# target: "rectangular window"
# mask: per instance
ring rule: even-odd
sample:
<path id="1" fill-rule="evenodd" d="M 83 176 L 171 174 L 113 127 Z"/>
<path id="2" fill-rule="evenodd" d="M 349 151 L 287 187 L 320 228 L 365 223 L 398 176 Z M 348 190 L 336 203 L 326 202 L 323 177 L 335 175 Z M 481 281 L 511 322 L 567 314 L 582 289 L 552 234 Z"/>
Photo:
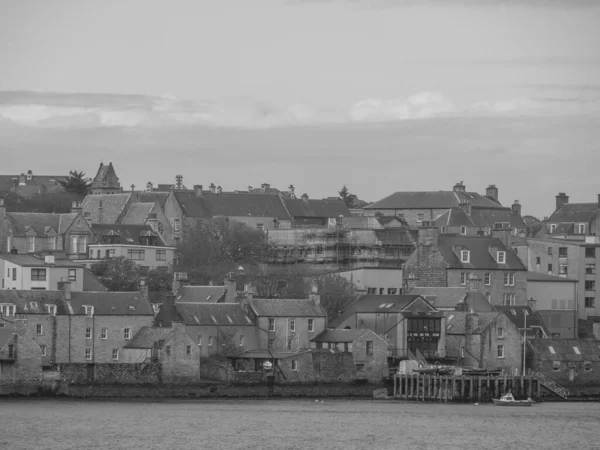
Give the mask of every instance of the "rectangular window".
<path id="1" fill-rule="evenodd" d="M 69 269 L 68 272 L 69 281 L 76 281 L 76 269 Z"/>
<path id="2" fill-rule="evenodd" d="M 540 265 L 541 261 L 541 258 L 540 257 L 536 257 L 536 264 L 539 265 Z"/>
<path id="3" fill-rule="evenodd" d="M 586 264 L 585 273 L 588 274 L 595 274 L 595 264 Z"/>
<path id="4" fill-rule="evenodd" d="M 469 263 L 470 261 L 470 252 L 467 250 L 461 250 L 461 262 L 464 263 Z"/>
<path id="5" fill-rule="evenodd" d="M 239 345 L 243 347 L 244 345 L 244 335 L 240 335 L 239 344 Z"/>
<path id="6" fill-rule="evenodd" d="M 377 292 L 377 288 L 367 288 L 367 294 L 371 295 L 375 295 Z"/>
<path id="7" fill-rule="evenodd" d="M 197 344 L 200 348 L 202 345 L 202 335 L 198 335 L 197 340 Z"/>
<path id="8" fill-rule="evenodd" d="M 128 249 L 128 256 L 127 256 L 129 260 L 145 260 L 145 250 L 141 249 Z"/>
<path id="9" fill-rule="evenodd" d="M 179 232 L 180 230 L 180 220 L 181 219 L 178 218 L 174 219 L 174 230 L 175 232 Z"/>
<path id="10" fill-rule="evenodd" d="M 87 360 L 91 360 L 92 358 L 92 349 L 90 348 L 86 348 L 85 351 L 85 359 Z"/>
<path id="11" fill-rule="evenodd" d="M 581 234 L 585 234 L 585 224 L 578 224 L 578 233 Z"/>
<path id="12" fill-rule="evenodd" d="M 209 336 L 208 341 L 208 345 L 210 348 L 213 344 L 213 337 L 211 336 Z"/>
<path id="13" fill-rule="evenodd" d="M 290 324 L 289 322 L 290 327 L 290 331 L 295 332 L 295 319 L 290 319 Z"/>
<path id="14" fill-rule="evenodd" d="M 318 255 L 323 255 L 323 245 L 319 244 L 315 246 L 315 254 Z"/>
<path id="15" fill-rule="evenodd" d="M 293 371 L 297 371 L 298 369 L 298 367 L 297 360 L 292 360 L 291 365 L 291 370 Z"/>
<path id="16" fill-rule="evenodd" d="M 37 324 L 36 327 L 36 334 L 38 335 L 42 335 L 43 333 L 43 325 L 41 324 Z"/>
<path id="17" fill-rule="evenodd" d="M 568 269 L 567 265 L 565 264 L 559 264 L 559 275 L 567 275 Z"/>
<path id="18" fill-rule="evenodd" d="M 500 326 L 497 330 L 497 338 L 500 339 L 504 338 L 504 329 L 501 327 Z"/>
<path id="19" fill-rule="evenodd" d="M 553 254 L 553 249 L 552 247 L 548 247 L 548 256 L 552 256 Z"/>
<path id="20" fill-rule="evenodd" d="M 156 260 L 159 261 L 166 261 L 166 250 L 156 250 Z"/>
<path id="21" fill-rule="evenodd" d="M 593 247 L 586 247 L 585 250 L 585 257 L 588 258 L 594 258 L 595 256 L 595 248 Z"/>
<path id="22" fill-rule="evenodd" d="M 56 250 L 56 237 L 49 237 L 48 236 L 47 241 L 48 250 L 52 250 L 52 251 Z"/>
<path id="23" fill-rule="evenodd" d="M 585 285 L 584 287 L 586 291 L 595 291 L 595 281 L 591 280 L 585 280 Z"/>
<path id="24" fill-rule="evenodd" d="M 347 341 L 345 344 L 344 342 L 344 352 L 349 352 L 350 350 L 350 345 Z"/>
<path id="25" fill-rule="evenodd" d="M 131 337 L 131 329 L 129 328 L 124 328 L 124 338 L 125 340 L 129 340 Z"/>
<path id="26" fill-rule="evenodd" d="M 31 280 L 34 281 L 46 281 L 46 269 L 31 269 Z"/>
<path id="27" fill-rule="evenodd" d="M 504 273 L 504 285 L 507 286 L 514 286 L 515 282 L 515 273 L 510 272 L 508 273 Z"/>
<path id="28" fill-rule="evenodd" d="M 14 316 L 15 306 L 12 304 L 3 304 L 1 305 L 0 306 L 0 313 L 4 316 L 8 317 L 9 316 Z"/>
<path id="29" fill-rule="evenodd" d="M 11 359 L 16 357 L 15 352 L 15 348 L 13 344 L 9 344 L 8 347 L 8 357 L 11 358 Z"/>
<path id="30" fill-rule="evenodd" d="M 314 332 L 314 319 L 308 319 L 308 331 L 310 332 Z"/>
<path id="31" fill-rule="evenodd" d="M 12 280 L 15 281 L 17 280 L 17 272 L 16 268 L 13 268 L 12 271 Z"/>
<path id="32" fill-rule="evenodd" d="M 466 235 L 467 227 L 465 226 L 461 226 L 460 231 L 461 229 L 461 235 Z"/>
<path id="33" fill-rule="evenodd" d="M 390 295 L 396 295 L 397 293 L 397 288 L 388 288 L 387 292 L 389 296 Z"/>
<path id="34" fill-rule="evenodd" d="M 484 277 L 484 283 L 487 287 L 488 286 L 491 284 L 491 273 L 489 272 L 485 272 Z"/>
<path id="35" fill-rule="evenodd" d="M 553 270 L 553 266 L 552 264 L 548 264 L 548 273 L 551 274 L 552 274 Z"/>
<path id="36" fill-rule="evenodd" d="M 467 284 L 468 277 L 468 273 L 466 272 L 461 272 L 460 277 L 460 282 L 463 286 Z"/>
<path id="37" fill-rule="evenodd" d="M 559 247 L 559 258 L 567 258 L 568 254 L 568 248 L 566 247 Z"/>
<path id="38" fill-rule="evenodd" d="M 555 224 L 550 224 L 550 233 L 553 233 L 556 228 L 557 225 Z"/>
<path id="39" fill-rule="evenodd" d="M 373 341 L 366 341 L 366 355 L 373 355 Z"/>
<path id="40" fill-rule="evenodd" d="M 119 359 L 119 349 L 117 348 L 113 348 L 112 351 L 112 360 L 116 360 L 115 361 Z"/>
<path id="41" fill-rule="evenodd" d="M 85 315 L 88 317 L 92 317 L 93 315 L 94 310 L 93 306 L 85 306 L 84 304 L 83 308 L 84 306 Z"/>
<path id="42" fill-rule="evenodd" d="M 78 240 L 77 251 L 80 254 L 87 254 L 87 236 L 78 236 Z"/>
<path id="43" fill-rule="evenodd" d="M 269 326 L 268 331 L 273 332 L 271 331 L 275 331 L 275 319 L 273 318 L 269 318 L 268 321 Z"/>
<path id="44" fill-rule="evenodd" d="M 46 305 L 47 309 L 49 315 L 54 316 L 56 316 L 57 306 L 55 305 Z"/>
<path id="45" fill-rule="evenodd" d="M 187 345 L 186 348 L 186 355 L 189 355 L 187 356 L 191 355 L 191 345 Z"/>
<path id="46" fill-rule="evenodd" d="M 264 229 L 264 224 L 262 223 L 258 223 L 257 225 L 257 229 L 261 231 L 265 230 Z"/>
<path id="47" fill-rule="evenodd" d="M 514 306 L 515 304 L 515 294 L 513 293 L 504 293 L 503 296 L 503 305 L 508 306 Z"/>
<path id="48" fill-rule="evenodd" d="M 585 307 L 588 308 L 595 308 L 595 297 L 585 297 Z"/>
<path id="49" fill-rule="evenodd" d="M 42 357 L 48 356 L 47 355 L 47 346 L 45 345 L 40 345 L 40 346 L 42 353 Z"/>
<path id="50" fill-rule="evenodd" d="M 88 340 L 92 338 L 92 329 L 88 327 L 85 331 L 86 339 L 88 339 Z"/>
<path id="51" fill-rule="evenodd" d="M 506 253 L 503 251 L 498 251 L 497 254 L 497 263 L 502 264 L 504 264 L 506 261 Z"/>
<path id="52" fill-rule="evenodd" d="M 171 355 L 171 347 L 172 346 L 168 345 L 165 347 L 166 355 Z"/>
<path id="53" fill-rule="evenodd" d="M 35 236 L 28 236 L 26 239 L 27 248 L 27 252 L 35 252 L 35 240 L 36 240 Z"/>
<path id="54" fill-rule="evenodd" d="M 417 216 L 417 222 L 420 223 L 424 221 L 425 220 L 425 216 L 424 213 L 418 213 Z"/>
<path id="55" fill-rule="evenodd" d="M 504 345 L 498 345 L 497 348 L 497 358 L 501 359 L 504 358 Z"/>
<path id="56" fill-rule="evenodd" d="M 102 328 L 101 331 L 101 339 L 106 340 L 107 338 L 107 328 Z"/>

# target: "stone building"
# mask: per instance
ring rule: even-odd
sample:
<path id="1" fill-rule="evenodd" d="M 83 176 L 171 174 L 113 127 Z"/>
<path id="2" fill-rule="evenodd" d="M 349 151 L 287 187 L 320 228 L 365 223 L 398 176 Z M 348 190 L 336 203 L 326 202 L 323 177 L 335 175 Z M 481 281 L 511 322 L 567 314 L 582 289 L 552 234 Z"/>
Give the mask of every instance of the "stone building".
<path id="1" fill-rule="evenodd" d="M 114 194 L 119 194 L 123 191 L 111 161 L 109 165 L 105 165 L 101 162 L 96 175 L 91 183 L 90 192 L 91 195 Z"/>
<path id="2" fill-rule="evenodd" d="M 17 393 L 26 395 L 37 392 L 42 382 L 42 350 L 27 334 L 27 325 L 25 320 L 14 320 L 14 327 L 0 327 L 0 395 L 4 395 Z"/>
<path id="3" fill-rule="evenodd" d="M 64 280 L 69 280 L 73 291 L 84 291 L 84 266 L 78 262 L 67 259 L 56 259 L 53 254 L 46 255 L 43 259 L 27 254 L 0 254 L 0 289 L 35 290 L 53 290 L 58 289 L 58 283 Z"/>

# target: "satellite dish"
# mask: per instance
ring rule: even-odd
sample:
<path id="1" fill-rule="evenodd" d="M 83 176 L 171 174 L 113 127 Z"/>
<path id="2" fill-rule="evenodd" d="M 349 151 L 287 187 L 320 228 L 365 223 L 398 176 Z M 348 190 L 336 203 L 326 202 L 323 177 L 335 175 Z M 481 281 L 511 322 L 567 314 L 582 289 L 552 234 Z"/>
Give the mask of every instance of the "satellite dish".
<path id="1" fill-rule="evenodd" d="M 265 361 L 263 364 L 263 368 L 266 370 L 271 370 L 273 366 L 273 364 L 269 361 Z"/>

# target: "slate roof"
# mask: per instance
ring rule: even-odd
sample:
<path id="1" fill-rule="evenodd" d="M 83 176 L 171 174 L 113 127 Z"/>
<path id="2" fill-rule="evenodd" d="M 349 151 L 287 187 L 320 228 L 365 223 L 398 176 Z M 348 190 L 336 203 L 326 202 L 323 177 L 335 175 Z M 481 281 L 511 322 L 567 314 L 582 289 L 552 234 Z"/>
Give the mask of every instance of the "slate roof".
<path id="1" fill-rule="evenodd" d="M 455 207 L 451 208 L 441 215 L 434 221 L 437 226 L 457 227 L 460 226 L 474 226 L 474 224 L 469 217 L 462 208 Z"/>
<path id="2" fill-rule="evenodd" d="M 283 359 L 296 356 L 307 353 L 315 351 L 317 349 L 308 349 L 301 351 L 296 352 L 286 351 L 280 351 L 264 349 L 254 349 L 235 355 L 235 358 L 270 359 Z"/>
<path id="3" fill-rule="evenodd" d="M 528 339 L 527 343 L 533 351 L 537 359 L 543 361 L 557 361 L 580 362 L 585 361 L 596 362 L 600 362 L 600 352 L 593 340 L 565 339 L 553 339 L 545 338 L 543 339 Z M 579 350 L 579 354 L 576 352 L 574 346 Z M 554 354 L 550 349 L 551 346 L 554 351 Z"/>
<path id="4" fill-rule="evenodd" d="M 552 232 L 548 231 L 548 234 L 553 235 L 570 235 L 574 234 L 575 227 L 575 223 L 561 223 L 556 226 Z"/>
<path id="5" fill-rule="evenodd" d="M 226 286 L 181 286 L 177 293 L 176 302 L 181 303 L 215 303 L 221 300 L 225 297 L 226 290 Z"/>
<path id="6" fill-rule="evenodd" d="M 64 233 L 74 221 L 78 214 L 69 213 L 65 214 L 43 213 L 34 213 L 6 212 L 6 219 L 10 228 L 15 236 L 25 236 L 27 230 L 32 228 L 38 236 L 45 236 L 52 229 L 59 235 Z"/>
<path id="7" fill-rule="evenodd" d="M 178 314 L 187 325 L 232 326 L 254 326 L 255 324 L 238 303 L 176 303 L 175 308 Z"/>
<path id="8" fill-rule="evenodd" d="M 508 317 L 519 329 L 523 329 L 525 326 L 525 310 L 527 313 L 527 323 L 526 321 L 527 328 L 536 327 L 540 327 L 546 335 L 550 335 L 550 334 L 543 320 L 538 312 L 534 312 L 530 307 L 524 306 L 507 306 L 495 305 L 494 310 L 502 313 Z"/>
<path id="9" fill-rule="evenodd" d="M 156 246 L 165 246 L 159 235 L 148 225 L 120 224 L 92 224 L 92 230 L 97 237 L 99 244 L 103 243 L 103 236 L 113 236 L 118 235 L 120 239 L 118 243 L 128 245 L 143 245 L 141 239 L 143 237 L 148 235 L 156 237 Z"/>
<path id="10" fill-rule="evenodd" d="M 147 349 L 158 348 L 158 342 L 162 341 L 166 342 L 173 334 L 173 328 L 153 327 L 142 327 L 124 346 L 124 348 L 133 349 Z"/>
<path id="11" fill-rule="evenodd" d="M 85 315 L 84 305 L 90 306 L 94 306 L 94 315 L 119 315 L 136 316 L 143 315 L 154 316 L 153 308 L 148 300 L 143 298 L 140 292 L 72 292 L 71 295 L 70 305 L 74 315 Z"/>
<path id="12" fill-rule="evenodd" d="M 4 260 L 23 267 L 54 267 L 77 268 L 84 268 L 84 265 L 80 264 L 73 260 L 67 259 L 55 259 L 54 264 L 46 264 L 44 259 L 32 255 L 24 254 L 0 254 L 0 259 Z"/>
<path id="13" fill-rule="evenodd" d="M 391 224 L 389 223 L 397 222 L 400 224 L 404 223 L 397 217 L 393 216 L 378 216 L 380 217 L 376 217 L 376 219 L 381 225 L 385 226 Z"/>
<path id="14" fill-rule="evenodd" d="M 7 192 L 13 190 L 13 179 L 17 178 L 17 186 L 15 190 L 19 195 L 24 197 L 31 196 L 38 194 L 43 185 L 48 193 L 64 192 L 64 190 L 57 180 L 66 180 L 67 176 L 65 175 L 58 175 L 54 176 L 48 175 L 33 175 L 32 180 L 25 180 L 25 186 L 19 186 L 18 183 L 21 175 L 0 175 L 0 192 Z"/>
<path id="15" fill-rule="evenodd" d="M 246 195 L 230 194 L 215 194 L 213 195 L 207 195 L 202 197 L 203 201 L 207 208 L 213 216 L 224 216 L 228 217 L 239 216 L 276 218 L 285 220 L 290 218 L 281 198 L 279 196 L 265 195 L 256 195 L 250 194 Z"/>
<path id="16" fill-rule="evenodd" d="M 517 228 L 522 229 L 527 227 L 520 214 L 516 214 L 509 208 L 503 209 L 503 210 L 483 208 L 472 208 L 470 219 L 473 224 L 478 227 L 486 227 L 493 228 L 494 224 L 498 222 L 509 222 L 511 228 Z"/>
<path id="17" fill-rule="evenodd" d="M 428 302 L 436 308 L 455 308 L 456 304 L 462 301 L 466 295 L 466 291 L 464 287 L 415 287 L 410 290 L 410 294 L 420 295 L 425 298 Z"/>
<path id="18" fill-rule="evenodd" d="M 365 334 L 370 330 L 366 329 L 352 329 L 348 330 L 344 329 L 329 329 L 325 330 L 311 340 L 313 342 L 352 342 L 359 338 Z"/>
<path id="19" fill-rule="evenodd" d="M 596 203 L 565 203 L 551 215 L 547 222 L 552 223 L 574 223 L 578 222 L 587 223 L 597 216 L 600 211 L 600 206 Z"/>
<path id="20" fill-rule="evenodd" d="M 513 251 L 506 248 L 500 239 L 488 236 L 460 236 L 440 235 L 438 239 L 438 249 L 442 254 L 449 268 L 460 269 L 515 270 L 513 271 L 526 270 L 523 264 L 519 258 Z M 461 248 L 470 251 L 470 263 L 462 263 L 454 248 Z M 495 258 L 490 251 L 490 248 L 495 248 L 499 251 L 505 251 L 505 264 L 500 264 L 496 262 Z"/>
<path id="21" fill-rule="evenodd" d="M 0 290 L 0 303 L 11 303 L 15 305 L 17 314 L 47 314 L 48 312 L 46 305 L 56 305 L 57 309 L 57 314 L 62 315 L 70 314 L 68 308 L 61 291 L 14 290 Z"/>
<path id="22" fill-rule="evenodd" d="M 109 165 L 105 165 L 101 162 L 97 173 L 92 182 L 92 188 L 103 187 L 110 187 L 119 188 L 119 181 L 111 161 Z"/>
<path id="23" fill-rule="evenodd" d="M 102 204 L 102 223 L 109 224 L 116 223 L 121 216 L 125 213 L 125 209 L 133 195 L 130 193 L 122 193 L 120 194 L 110 194 L 88 195 L 86 196 L 81 205 L 82 210 L 84 217 L 89 217 L 92 223 L 100 223 L 100 204 Z M 88 212 L 90 216 L 86 216 Z"/>
<path id="24" fill-rule="evenodd" d="M 339 199 L 332 200 L 324 199 L 308 199 L 307 201 L 300 199 L 284 198 L 282 200 L 287 210 L 292 217 L 309 217 L 332 218 L 336 218 L 340 216 L 345 217 L 351 217 L 351 214 L 343 200 Z"/>
<path id="25" fill-rule="evenodd" d="M 180 206 L 185 216 L 199 218 L 211 218 L 212 214 L 202 199 L 194 195 L 194 192 L 186 192 L 172 191 L 171 195 L 175 195 L 173 196 Z"/>
<path id="26" fill-rule="evenodd" d="M 4 328 L 0 328 L 0 349 L 11 342 L 13 340 L 15 332 L 14 330 L 9 328 L 3 327 Z"/>
<path id="27" fill-rule="evenodd" d="M 466 316 L 471 313 L 459 311 L 449 311 L 444 314 L 446 318 L 446 334 L 451 335 L 462 335 L 466 334 Z M 472 315 L 476 316 L 477 324 L 471 332 L 473 334 L 480 334 L 499 316 L 499 312 L 479 312 Z"/>
<path id="28" fill-rule="evenodd" d="M 579 281 L 574 279 L 559 277 L 559 276 L 550 275 L 543 273 L 528 271 L 527 274 L 527 282 L 566 282 L 575 283 Z"/>
<path id="29" fill-rule="evenodd" d="M 144 224 L 148 217 L 155 207 L 155 203 L 136 203 L 131 204 L 123 217 L 120 221 L 120 223 L 125 224 Z"/>
<path id="30" fill-rule="evenodd" d="M 475 192 L 435 191 L 423 191 L 419 192 L 397 192 L 388 196 L 383 199 L 364 207 L 365 209 L 443 209 L 457 207 L 462 203 L 469 202 L 473 206 L 479 206 L 494 209 L 504 209 L 504 207 L 484 196 Z"/>
<path id="31" fill-rule="evenodd" d="M 250 305 L 255 312 L 260 317 L 326 317 L 325 313 L 317 301 L 309 299 L 288 299 L 280 298 L 268 299 L 254 298 L 250 300 Z"/>
<path id="32" fill-rule="evenodd" d="M 144 203 L 158 203 L 163 209 L 165 204 L 169 194 L 169 192 L 143 191 L 137 191 L 136 193 L 138 201 Z"/>
<path id="33" fill-rule="evenodd" d="M 382 245 L 405 246 L 415 246 L 416 243 L 414 238 L 410 235 L 410 231 L 406 226 L 401 228 L 390 229 L 380 230 L 378 229 L 374 231 L 376 238 L 380 241 Z"/>

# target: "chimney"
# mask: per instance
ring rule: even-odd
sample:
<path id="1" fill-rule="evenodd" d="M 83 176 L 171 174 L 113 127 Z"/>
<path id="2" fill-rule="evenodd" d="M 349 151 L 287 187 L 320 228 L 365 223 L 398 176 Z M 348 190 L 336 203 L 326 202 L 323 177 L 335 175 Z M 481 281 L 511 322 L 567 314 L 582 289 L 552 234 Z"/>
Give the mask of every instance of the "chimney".
<path id="1" fill-rule="evenodd" d="M 499 203 L 498 196 L 498 188 L 493 183 L 486 188 L 486 197 L 488 197 L 492 199 L 497 203 Z"/>
<path id="2" fill-rule="evenodd" d="M 175 295 L 172 293 L 167 293 L 164 297 L 163 304 L 161 310 L 169 311 L 173 309 L 174 308 L 175 300 Z"/>
<path id="3" fill-rule="evenodd" d="M 307 194 L 305 192 L 301 197 L 303 201 L 303 202 L 308 203 L 309 198 Z"/>
<path id="4" fill-rule="evenodd" d="M 217 188 L 217 194 L 221 194 L 222 192 L 222 188 L 223 187 L 219 186 Z"/>
<path id="5" fill-rule="evenodd" d="M 194 191 L 195 197 L 200 198 L 201 198 L 203 194 L 202 193 L 203 186 L 201 185 L 194 185 Z"/>
<path id="6" fill-rule="evenodd" d="M 26 178 L 25 174 L 22 173 L 19 177 L 19 185 L 23 186 L 26 185 Z"/>
<path id="7" fill-rule="evenodd" d="M 471 335 L 476 328 L 477 330 L 478 324 L 478 316 L 476 313 L 468 312 L 465 316 L 465 334 L 467 335 Z"/>
<path id="8" fill-rule="evenodd" d="M 453 190 L 455 192 L 464 192 L 466 191 L 466 187 L 463 183 L 463 181 L 460 181 L 460 182 L 454 185 Z"/>
<path id="9" fill-rule="evenodd" d="M 418 229 L 418 246 L 437 246 L 437 242 L 439 234 L 439 231 L 437 227 L 432 225 L 427 221 L 425 225 L 421 225 Z"/>
<path id="10" fill-rule="evenodd" d="M 0 198 L 0 221 L 2 221 L 6 216 L 6 208 L 4 204 L 4 199 L 2 198 Z"/>
<path id="11" fill-rule="evenodd" d="M 600 209 L 600 194 L 597 194 L 597 204 Z"/>
<path id="12" fill-rule="evenodd" d="M 71 300 L 71 282 L 69 281 L 65 281 L 64 277 L 58 284 L 59 291 L 60 290 L 61 290 L 66 300 L 69 301 Z"/>
<path id="13" fill-rule="evenodd" d="M 309 300 L 320 306 L 320 295 L 316 293 L 313 292 L 309 294 Z"/>
<path id="14" fill-rule="evenodd" d="M 230 303 L 235 302 L 237 298 L 237 285 L 236 281 L 232 278 L 229 277 L 224 280 L 224 285 L 226 289 L 225 298 L 225 302 Z"/>
<path id="15" fill-rule="evenodd" d="M 18 178 L 16 177 L 15 176 L 12 180 L 12 185 L 11 190 L 16 190 L 18 188 L 19 182 Z"/>
<path id="16" fill-rule="evenodd" d="M 210 191 L 210 192 L 214 194 L 216 191 L 216 185 L 215 187 L 214 183 L 211 183 L 209 187 Z"/>
<path id="17" fill-rule="evenodd" d="M 98 223 L 101 224 L 103 223 L 103 201 L 101 200 L 99 201 L 98 212 Z"/>
<path id="18" fill-rule="evenodd" d="M 513 215 L 521 215 L 521 206 L 519 202 L 519 200 L 515 200 L 511 207 Z"/>
<path id="19" fill-rule="evenodd" d="M 153 191 L 153 183 L 151 182 L 147 182 L 146 187 L 146 191 L 151 192 Z"/>
<path id="20" fill-rule="evenodd" d="M 185 272 L 174 272 L 173 274 L 172 291 L 175 295 L 182 286 L 186 285 L 188 280 L 187 277 L 187 273 Z"/>
<path id="21" fill-rule="evenodd" d="M 139 284 L 139 290 L 143 299 L 148 300 L 149 298 L 149 288 L 146 282 L 145 278 L 141 277 Z"/>
<path id="22" fill-rule="evenodd" d="M 289 194 L 291 198 L 295 198 L 295 187 L 292 185 L 290 185 L 288 189 L 289 189 Z M 599 202 L 600 200 L 600 193 L 599 195 Z"/>
<path id="23" fill-rule="evenodd" d="M 82 208 L 81 203 L 82 202 L 74 201 L 72 202 L 71 213 L 79 214 L 82 212 Z"/>
<path id="24" fill-rule="evenodd" d="M 510 242 L 511 238 L 511 229 L 509 228 L 493 228 L 492 231 L 492 237 L 500 239 L 504 245 L 505 246 L 509 249 L 512 247 Z"/>
<path id="25" fill-rule="evenodd" d="M 49 255 L 45 255 L 45 264 L 50 265 L 54 265 L 55 263 L 55 256 L 52 254 L 47 254 Z"/>
<path id="26" fill-rule="evenodd" d="M 560 192 L 555 198 L 556 200 L 556 210 L 558 210 L 565 204 L 569 203 L 569 196 L 567 196 L 564 192 Z"/>

